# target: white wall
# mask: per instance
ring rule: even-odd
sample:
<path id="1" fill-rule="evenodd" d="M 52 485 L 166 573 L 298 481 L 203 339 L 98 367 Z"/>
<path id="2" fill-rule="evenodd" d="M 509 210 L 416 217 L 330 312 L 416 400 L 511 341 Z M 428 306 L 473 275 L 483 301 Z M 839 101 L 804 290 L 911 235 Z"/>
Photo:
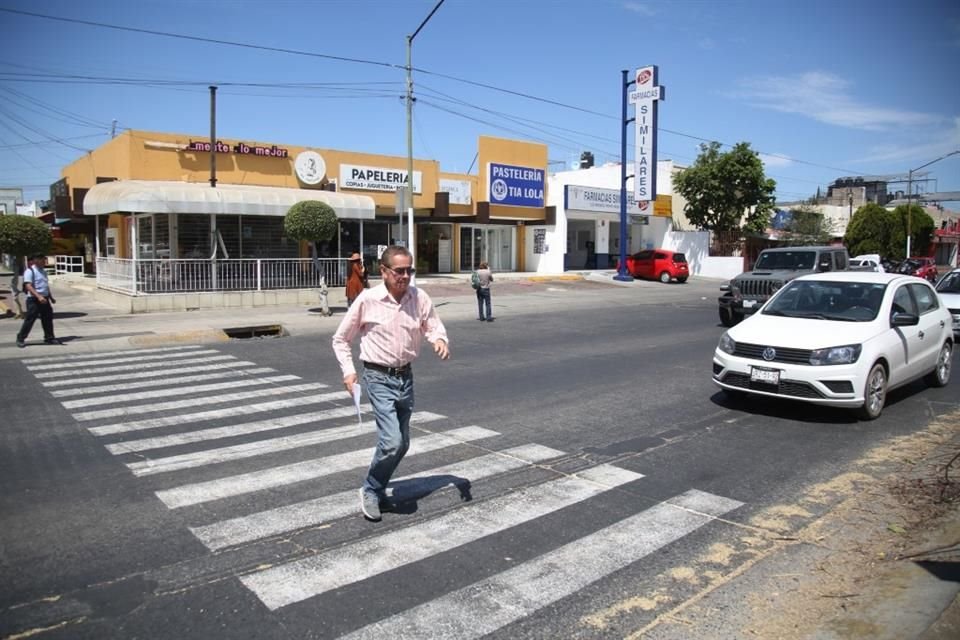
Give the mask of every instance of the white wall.
<path id="1" fill-rule="evenodd" d="M 709 232 L 703 231 L 677 232 L 668 231 L 664 236 L 662 248 L 685 253 L 692 275 L 712 278 L 729 279 L 743 272 L 743 257 L 722 257 L 709 255 Z"/>
<path id="2" fill-rule="evenodd" d="M 558 273 L 563 271 L 564 261 L 567 246 L 568 214 L 564 208 L 564 188 L 566 184 L 611 189 L 618 189 L 620 185 L 620 164 L 609 163 L 601 166 L 554 173 L 548 176 L 546 206 L 556 206 L 557 224 L 553 227 L 547 227 L 548 252 L 544 254 L 534 254 L 534 226 L 528 227 L 524 249 L 526 270 L 541 273 Z M 627 252 L 633 253 L 649 246 L 654 247 L 660 246 L 663 235 L 670 227 L 670 220 L 666 218 L 651 217 L 649 225 L 631 224 L 629 231 L 631 242 Z M 672 177 L 673 164 L 670 160 L 657 162 L 657 194 L 673 195 Z M 602 219 L 607 221 L 608 237 L 619 237 L 619 217 L 607 214 L 582 212 L 574 215 L 576 220 L 589 220 L 596 224 Z M 609 253 L 615 262 L 620 250 L 615 250 L 609 241 L 605 247 L 601 241 L 603 236 L 594 230 L 597 253 Z M 627 180 L 627 189 L 632 190 L 632 179 Z M 633 172 L 633 166 L 628 164 L 628 174 Z"/>

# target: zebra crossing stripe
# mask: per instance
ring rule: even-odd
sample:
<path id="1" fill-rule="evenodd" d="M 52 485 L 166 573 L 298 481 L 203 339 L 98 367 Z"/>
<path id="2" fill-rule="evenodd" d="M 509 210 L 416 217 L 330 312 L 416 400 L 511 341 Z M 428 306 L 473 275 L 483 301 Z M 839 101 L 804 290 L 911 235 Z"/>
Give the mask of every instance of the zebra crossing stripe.
<path id="1" fill-rule="evenodd" d="M 193 350 L 204 348 L 204 345 L 185 345 L 181 346 L 176 346 L 156 348 L 118 350 L 98 353 L 95 357 L 114 356 L 120 356 L 124 355 L 163 352 L 169 352 Z M 27 358 L 22 361 L 28 365 L 49 362 L 68 361 L 86 359 L 92 357 L 90 354 L 73 354 L 69 355 L 62 355 Z"/>
<path id="2" fill-rule="evenodd" d="M 469 543 L 554 512 L 641 478 L 640 474 L 606 465 L 600 466 L 478 503 L 474 503 L 430 520 L 322 553 L 240 577 L 241 582 L 257 595 L 267 608 L 273 610 L 406 565 Z"/>
<path id="3" fill-rule="evenodd" d="M 183 359 L 172 363 L 170 361 L 148 362 L 143 363 L 137 362 L 129 364 L 91 367 L 72 370 L 62 370 L 42 372 L 34 372 L 34 376 L 40 379 L 71 377 L 82 375 L 93 375 L 125 371 L 151 369 L 162 369 L 172 365 L 199 364 L 236 359 L 231 355 L 217 355 L 213 356 Z M 171 372 L 162 370 L 161 374 L 166 375 Z M 75 383 L 75 379 L 71 379 L 70 383 Z"/>
<path id="4" fill-rule="evenodd" d="M 107 450 L 115 455 L 168 447 L 280 429 L 288 427 L 355 415 L 354 406 L 342 406 L 326 410 L 269 419 L 164 436 L 158 436 L 127 441 L 106 445 Z M 411 424 L 421 424 L 441 419 L 445 416 L 428 412 L 414 412 L 411 417 Z M 360 405 L 364 411 L 370 411 L 370 405 Z"/>
<path id="5" fill-rule="evenodd" d="M 246 443 L 153 459 L 142 460 L 126 464 L 136 476 L 143 476 L 247 458 L 349 438 L 364 435 L 352 421 L 349 425 Z M 343 407 L 338 417 L 355 416 L 355 407 Z M 371 404 L 365 404 L 360 407 L 365 412 L 373 411 Z M 416 423 L 411 416 L 411 424 Z"/>
<path id="6" fill-rule="evenodd" d="M 163 360 L 168 362 L 179 356 L 192 356 L 219 354 L 216 350 L 209 349 L 182 354 L 172 354 L 166 353 L 160 354 L 142 355 L 136 352 L 129 352 L 126 357 L 103 358 L 99 356 L 89 355 L 83 359 L 75 361 L 32 365 L 26 367 L 31 371 L 40 371 L 61 370 L 74 368 L 118 364 Z"/>
<path id="7" fill-rule="evenodd" d="M 174 376 L 185 374 L 209 371 L 218 371 L 234 369 L 245 367 L 255 367 L 256 363 L 248 361 L 233 360 L 235 361 L 207 365 L 186 367 L 176 367 L 160 370 L 151 370 L 139 372 L 133 372 L 111 375 L 98 375 L 82 378 L 72 378 L 61 380 L 40 381 L 44 387 L 59 387 L 69 385 L 99 383 L 103 382 L 126 381 L 161 377 L 169 383 L 178 380 Z M 224 356 L 219 360 L 231 360 L 233 356 Z"/>
<path id="8" fill-rule="evenodd" d="M 205 393 L 235 388 L 295 381 L 302 379 L 296 375 L 285 374 L 260 378 L 251 377 L 240 380 L 202 385 L 186 386 L 150 391 L 140 391 L 124 394 L 114 394 L 106 397 L 90 398 L 75 400 L 63 401 L 62 405 L 68 409 L 73 409 L 92 406 L 115 404 L 119 404 L 127 402 L 140 402 L 149 399 Z"/>
<path id="9" fill-rule="evenodd" d="M 355 437 L 361 434 L 355 423 L 345 426 L 245 443 L 214 449 L 199 451 L 156 459 L 143 460 L 126 464 L 137 477 L 162 473 L 184 469 L 242 459 Z M 368 404 L 362 409 L 366 412 L 372 411 L 372 406 Z M 348 407 L 351 416 L 355 411 L 354 407 Z"/>
<path id="10" fill-rule="evenodd" d="M 321 524 L 358 513 L 357 490 L 352 490 L 202 526 L 191 528 L 191 532 L 209 549 L 213 551 Z M 532 444 L 521 446 L 424 471 L 416 476 L 411 475 L 394 478 L 391 483 L 403 482 L 403 495 L 394 494 L 395 499 L 408 501 L 416 499 L 450 486 L 455 486 L 458 481 L 473 482 L 564 455 L 561 451 L 538 445 Z"/>
<path id="11" fill-rule="evenodd" d="M 384 636 L 411 639 L 436 639 L 439 629 L 444 638 L 450 640 L 467 640 L 482 637 L 560 600 L 670 544 L 741 505 L 738 501 L 698 491 L 691 490 L 675 499 L 655 506 L 513 568 L 342 636 L 341 640 L 381 640 Z M 685 503 L 696 503 L 700 510 L 691 510 Z"/>
<path id="12" fill-rule="evenodd" d="M 105 385 L 95 385 L 55 390 L 50 390 L 52 396 L 58 398 L 101 394 L 164 386 L 175 384 L 183 384 L 207 381 L 242 377 L 257 374 L 275 373 L 277 371 L 267 366 L 243 371 L 231 370 L 213 373 L 190 376 L 184 376 L 173 378 L 156 378 L 148 380 Z"/>
<path id="13" fill-rule="evenodd" d="M 85 421 L 180 409 L 199 406 L 232 402 L 264 397 L 315 391 L 329 387 L 323 383 L 306 383 L 298 385 L 277 386 L 260 389 L 248 390 L 236 393 L 153 403 L 72 413 L 73 418 L 79 421 Z M 346 391 L 342 391 L 341 396 L 347 396 Z"/>
<path id="14" fill-rule="evenodd" d="M 214 410 L 104 425 L 87 429 L 94 435 L 99 436 L 171 426 L 190 424 L 201 421 L 218 419 L 261 412 L 265 412 L 350 398 L 345 390 L 322 394 L 296 397 L 285 399 L 237 406 Z"/>
<path id="15" fill-rule="evenodd" d="M 183 507 L 314 479 L 348 470 L 365 467 L 370 463 L 372 449 L 367 448 L 345 453 L 199 483 L 190 484 L 155 492 L 159 499 L 171 509 Z M 413 455 L 425 453 L 476 440 L 497 436 L 496 432 L 476 426 L 470 426 L 412 439 L 408 455 Z"/>

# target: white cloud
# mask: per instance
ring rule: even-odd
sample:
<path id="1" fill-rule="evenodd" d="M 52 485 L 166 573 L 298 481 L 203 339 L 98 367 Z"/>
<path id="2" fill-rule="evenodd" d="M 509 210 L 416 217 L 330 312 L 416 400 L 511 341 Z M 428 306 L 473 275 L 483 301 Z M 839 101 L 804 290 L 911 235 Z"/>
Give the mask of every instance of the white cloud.
<path id="1" fill-rule="evenodd" d="M 934 114 L 878 107 L 859 102 L 849 94 L 847 81 L 831 73 L 814 71 L 792 76 L 762 76 L 740 80 L 740 90 L 731 96 L 744 100 L 757 107 L 788 113 L 801 114 L 821 122 L 847 128 L 880 131 L 899 129 L 905 127 L 941 124 L 944 119 Z"/>
<path id="2" fill-rule="evenodd" d="M 793 164 L 793 160 L 784 154 L 773 154 L 759 153 L 760 158 L 766 168 L 776 168 L 789 166 Z"/>
<path id="3" fill-rule="evenodd" d="M 656 16 L 656 11 L 648 5 L 644 3 L 634 2 L 626 2 L 622 5 L 626 10 L 648 17 Z"/>
<path id="4" fill-rule="evenodd" d="M 913 165 L 929 161 L 956 150 L 960 149 L 960 117 L 955 117 L 951 127 L 936 132 L 926 141 L 900 145 L 886 144 L 873 147 L 862 157 L 849 160 L 846 164 L 896 161 Z"/>

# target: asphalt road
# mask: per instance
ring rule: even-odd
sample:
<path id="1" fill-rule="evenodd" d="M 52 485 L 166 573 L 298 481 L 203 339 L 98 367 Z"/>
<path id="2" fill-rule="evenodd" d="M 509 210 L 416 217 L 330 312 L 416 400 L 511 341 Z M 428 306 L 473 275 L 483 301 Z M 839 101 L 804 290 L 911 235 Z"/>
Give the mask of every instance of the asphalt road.
<path id="1" fill-rule="evenodd" d="M 710 382 L 710 356 L 721 332 L 711 285 L 675 286 L 647 296 L 626 288 L 603 291 L 566 284 L 542 308 L 494 299 L 496 323 L 481 323 L 457 313 L 448 323 L 454 358 L 443 363 L 426 350 L 415 365 L 417 392 L 414 448 L 399 469 L 395 490 L 402 508 L 374 524 L 357 516 L 356 493 L 374 440 L 370 420 L 357 427 L 326 335 L 248 340 L 206 346 L 52 358 L 39 350 L 0 364 L 6 402 L 0 439 L 0 561 L 0 638 L 33 632 L 43 638 L 250 638 L 417 637 L 468 638 L 624 637 L 642 631 L 655 638 L 662 610 L 698 596 L 705 580 L 732 579 L 763 545 L 817 518 L 816 508 L 792 509 L 807 486 L 834 477 L 877 441 L 918 431 L 934 417 L 959 406 L 957 378 L 945 389 L 926 389 L 921 382 L 891 394 L 884 416 L 868 424 L 836 410 L 769 401 L 732 404 Z"/>

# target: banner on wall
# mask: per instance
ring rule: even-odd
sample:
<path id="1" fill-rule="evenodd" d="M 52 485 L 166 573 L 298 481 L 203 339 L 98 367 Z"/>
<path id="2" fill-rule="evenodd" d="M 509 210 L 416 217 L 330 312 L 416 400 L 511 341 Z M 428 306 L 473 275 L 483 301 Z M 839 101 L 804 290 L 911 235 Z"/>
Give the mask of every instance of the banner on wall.
<path id="1" fill-rule="evenodd" d="M 449 203 L 459 205 L 470 205 L 472 201 L 472 186 L 471 181 L 467 180 L 447 179 L 441 178 L 439 181 L 439 191 L 449 193 Z"/>
<path id="2" fill-rule="evenodd" d="M 490 203 L 499 205 L 544 208 L 545 179 L 545 171 L 538 168 L 508 165 L 490 162 L 488 166 L 488 193 Z"/>
<path id="3" fill-rule="evenodd" d="M 339 175 L 339 188 L 344 189 L 381 191 L 392 192 L 407 184 L 407 171 L 396 168 L 341 164 Z M 422 193 L 421 188 L 422 172 L 414 170 L 414 193 L 418 194 Z"/>

